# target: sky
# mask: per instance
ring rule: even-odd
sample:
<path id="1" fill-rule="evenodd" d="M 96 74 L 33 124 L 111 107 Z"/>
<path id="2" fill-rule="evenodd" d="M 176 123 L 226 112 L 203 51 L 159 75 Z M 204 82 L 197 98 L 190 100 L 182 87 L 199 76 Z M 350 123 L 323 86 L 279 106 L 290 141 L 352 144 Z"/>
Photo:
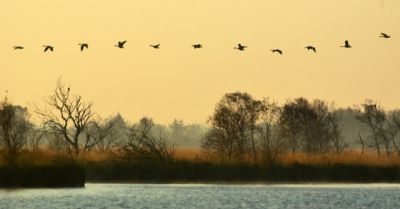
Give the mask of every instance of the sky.
<path id="1" fill-rule="evenodd" d="M 397 91 L 400 78 L 400 1 L 396 0 L 232 0 L 112 0 L 34 0 L 0 1 L 0 24 L 1 28 L 0 49 L 0 97 L 8 90 L 8 97 L 15 103 L 31 108 L 44 106 L 44 100 L 52 93 L 58 79 L 71 86 L 72 92 L 82 95 L 85 100 L 93 102 L 95 111 L 104 117 L 119 113 L 132 122 L 143 116 L 148 116 L 161 123 L 168 123 L 176 118 L 191 123 L 205 123 L 217 103 L 225 93 L 237 91 L 247 92 L 257 98 L 269 97 L 280 103 L 301 96 L 311 99 L 319 98 L 334 102 L 340 108 L 362 103 L 366 98 L 378 100 L 388 109 L 400 107 L 400 98 Z M 246 44 L 249 48 L 242 53 L 232 48 L 238 43 Z M 54 53 L 42 53 L 45 43 L 55 46 Z M 113 46 L 120 40 L 127 40 L 126 49 L 121 50 Z M 81 41 L 89 43 L 89 50 L 81 53 L 78 45 Z M 318 53 L 314 54 L 303 49 L 308 45 L 316 46 Z M 280 48 L 285 52 L 283 56 L 271 53 L 271 48 Z M 204 44 L 204 49 L 194 51 L 190 46 L 196 43 Z M 339 48 L 347 38 L 353 49 Z M 391 34 L 391 39 L 378 39 L 380 32 Z M 13 45 L 22 45 L 26 48 L 21 51 L 12 51 Z M 147 45 L 161 43 L 161 50 L 154 50 Z"/>

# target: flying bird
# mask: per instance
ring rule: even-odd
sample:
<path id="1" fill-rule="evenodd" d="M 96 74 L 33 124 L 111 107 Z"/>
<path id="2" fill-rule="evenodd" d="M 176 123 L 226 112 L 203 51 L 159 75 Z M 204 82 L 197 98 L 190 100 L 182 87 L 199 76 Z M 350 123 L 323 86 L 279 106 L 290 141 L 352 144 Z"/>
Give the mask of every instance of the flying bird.
<path id="1" fill-rule="evenodd" d="M 159 49 L 160 48 L 160 44 L 155 44 L 157 45 L 148 45 L 151 47 L 155 49 Z"/>
<path id="2" fill-rule="evenodd" d="M 80 47 L 81 52 L 82 51 L 86 48 L 87 50 L 89 47 L 90 46 L 86 43 L 82 43 L 78 44 Z"/>
<path id="3" fill-rule="evenodd" d="M 237 47 L 234 47 L 234 49 L 236 49 L 240 51 L 243 51 L 248 47 L 239 43 Z"/>
<path id="4" fill-rule="evenodd" d="M 283 54 L 282 50 L 278 49 L 272 49 L 272 51 L 271 49 L 272 53 L 278 53 L 282 55 Z"/>
<path id="5" fill-rule="evenodd" d="M 191 46 L 195 49 L 199 49 L 203 47 L 201 44 L 195 44 Z"/>
<path id="6" fill-rule="evenodd" d="M 21 50 L 25 48 L 21 46 L 20 46 L 13 46 L 13 49 L 16 50 Z"/>
<path id="7" fill-rule="evenodd" d="M 44 49 L 45 47 L 44 52 L 47 52 L 49 49 L 52 53 L 54 51 L 54 47 L 49 45 L 43 45 Z"/>
<path id="8" fill-rule="evenodd" d="M 313 46 L 306 46 L 305 48 L 310 51 L 310 50 L 314 51 L 315 54 L 316 52 L 316 48 Z"/>
<path id="9" fill-rule="evenodd" d="M 385 33 L 380 33 L 382 34 L 378 37 L 385 38 L 386 39 L 391 38 L 391 36 Z"/>
<path id="10" fill-rule="evenodd" d="M 346 45 L 340 47 L 347 48 L 352 48 L 351 44 L 350 46 L 348 39 L 347 41 L 346 39 L 345 44 Z"/>
<path id="11" fill-rule="evenodd" d="M 123 49 L 125 44 L 127 41 L 126 40 L 124 41 L 119 41 L 117 45 L 114 46 L 117 47 Z"/>

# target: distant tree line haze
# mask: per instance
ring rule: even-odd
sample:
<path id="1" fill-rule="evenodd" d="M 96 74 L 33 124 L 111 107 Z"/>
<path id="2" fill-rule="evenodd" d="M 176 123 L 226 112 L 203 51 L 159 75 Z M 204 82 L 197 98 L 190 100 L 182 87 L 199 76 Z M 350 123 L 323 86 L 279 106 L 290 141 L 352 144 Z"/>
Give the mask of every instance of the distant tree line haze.
<path id="1" fill-rule="evenodd" d="M 222 162 L 251 163 L 270 163 L 276 161 L 281 155 L 301 153 L 309 155 L 331 154 L 336 155 L 351 149 L 362 153 L 374 151 L 378 156 L 400 156 L 400 110 L 387 111 L 377 102 L 368 99 L 363 103 L 352 108 L 337 108 L 331 103 L 318 99 L 311 101 L 302 97 L 290 99 L 281 105 L 269 98 L 258 99 L 245 92 L 226 93 L 217 103 L 206 124 L 186 124 L 181 120 L 174 120 L 168 125 L 158 124 L 148 117 L 144 117 L 133 123 L 126 120 L 119 114 L 104 118 L 95 113 L 93 104 L 77 94 L 73 88 L 66 85 L 59 79 L 55 88 L 48 96 L 44 107 L 31 111 L 24 107 L 13 104 L 7 94 L 0 102 L 0 162 L 12 165 L 16 164 L 20 155 L 26 151 L 36 152 L 42 150 L 48 150 L 58 153 L 66 153 L 73 159 L 93 152 L 108 153 L 123 161 L 132 163 L 155 162 L 169 163 L 175 161 L 177 149 L 198 149 L 207 156 Z M 35 123 L 30 120 L 31 113 L 40 117 L 40 123 Z"/>

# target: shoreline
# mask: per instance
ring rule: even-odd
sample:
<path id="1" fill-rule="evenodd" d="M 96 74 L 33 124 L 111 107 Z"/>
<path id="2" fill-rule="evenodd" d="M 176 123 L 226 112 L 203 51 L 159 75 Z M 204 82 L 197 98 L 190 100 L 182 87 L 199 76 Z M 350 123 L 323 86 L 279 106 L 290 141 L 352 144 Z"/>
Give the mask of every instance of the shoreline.
<path id="1" fill-rule="evenodd" d="M 109 185 L 116 184 L 132 184 L 155 185 L 172 185 L 176 184 L 183 185 L 237 185 L 350 185 L 355 184 L 353 185 L 378 184 L 383 184 L 400 185 L 400 181 L 396 181 L 390 182 L 386 181 L 372 182 L 373 181 L 368 182 L 364 182 L 358 181 L 359 182 L 341 181 L 336 182 L 332 181 L 301 181 L 296 182 L 286 181 L 279 182 L 267 181 L 88 181 L 84 184 L 111 184 Z"/>
<path id="2" fill-rule="evenodd" d="M 5 188 L 9 189 L 18 188 L 75 188 L 84 187 L 86 181 L 84 168 L 73 164 L 67 165 L 56 165 L 34 166 L 5 167 L 0 167 L 0 188 Z"/>

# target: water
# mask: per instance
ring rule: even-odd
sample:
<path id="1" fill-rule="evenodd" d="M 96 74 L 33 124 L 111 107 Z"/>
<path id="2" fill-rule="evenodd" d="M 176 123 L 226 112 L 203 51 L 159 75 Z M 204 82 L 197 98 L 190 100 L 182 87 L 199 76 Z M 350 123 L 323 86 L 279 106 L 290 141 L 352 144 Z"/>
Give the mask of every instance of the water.
<path id="1" fill-rule="evenodd" d="M 342 184 L 296 185 L 207 185 L 185 184 L 160 185 L 144 184 L 87 184 L 85 189 L 32 189 L 10 190 L 0 190 L 0 209 L 11 209 L 16 208 L 27 209 L 36 208 L 40 209 L 69 208 L 73 209 L 84 208 L 133 208 L 137 209 L 178 208 L 190 209 L 195 208 L 213 209 L 224 208 L 278 209 L 303 208 L 328 209 L 326 208 L 351 209 L 371 208 L 382 209 L 400 209 L 400 184 Z"/>

